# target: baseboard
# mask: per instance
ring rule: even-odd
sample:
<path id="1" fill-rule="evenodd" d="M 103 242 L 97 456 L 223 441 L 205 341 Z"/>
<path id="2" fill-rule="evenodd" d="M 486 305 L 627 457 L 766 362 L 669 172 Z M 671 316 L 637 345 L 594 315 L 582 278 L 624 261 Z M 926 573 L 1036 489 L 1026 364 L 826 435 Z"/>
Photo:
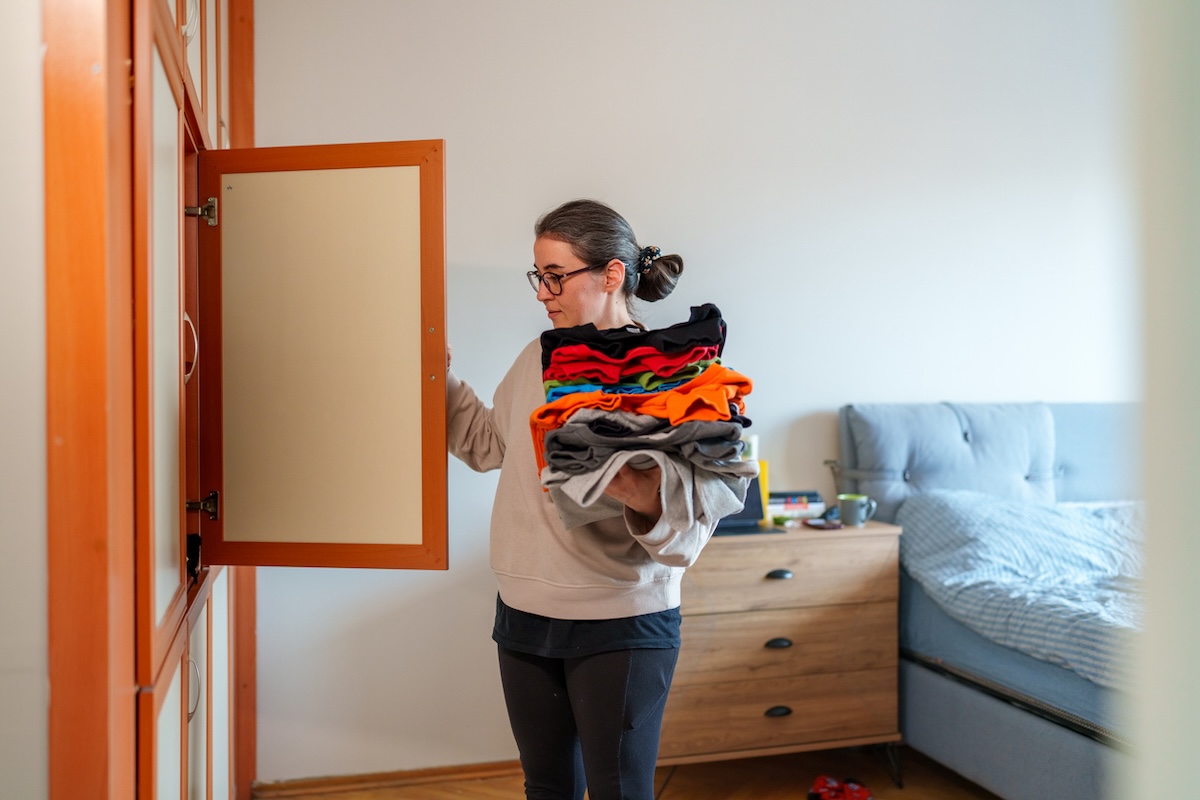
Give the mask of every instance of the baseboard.
<path id="1" fill-rule="evenodd" d="M 257 783 L 253 786 L 251 796 L 253 800 L 270 800 L 274 798 L 302 798 L 306 796 L 378 790 L 449 781 L 477 780 L 521 774 L 520 762 L 514 760 L 417 770 L 292 780 L 267 783 Z"/>

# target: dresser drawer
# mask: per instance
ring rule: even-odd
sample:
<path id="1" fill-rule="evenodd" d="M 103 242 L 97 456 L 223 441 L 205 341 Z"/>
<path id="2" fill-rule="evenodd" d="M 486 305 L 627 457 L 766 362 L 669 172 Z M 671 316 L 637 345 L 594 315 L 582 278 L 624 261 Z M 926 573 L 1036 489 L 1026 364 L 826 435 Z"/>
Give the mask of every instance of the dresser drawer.
<path id="1" fill-rule="evenodd" d="M 688 614 L 682 620 L 682 647 L 673 683 L 675 687 L 700 683 L 772 678 L 884 668 L 895 670 L 898 662 L 898 641 L 896 607 L 894 601 L 855 605 L 773 610 L 719 614 Z"/>
<path id="2" fill-rule="evenodd" d="M 872 670 L 759 681 L 728 682 L 689 686 L 673 686 L 667 702 L 660 747 L 661 760 L 721 753 L 736 757 L 736 751 L 814 745 L 850 741 L 861 743 L 898 740 L 897 673 L 894 667 Z M 770 717 L 767 710 L 775 708 L 792 709 L 790 714 Z"/>
<path id="3" fill-rule="evenodd" d="M 711 540 L 695 564 L 688 569 L 683 578 L 682 610 L 685 614 L 875 602 L 895 600 L 898 594 L 898 537 L 895 533 L 830 535 L 825 533 L 818 537 L 801 532 L 780 534 L 755 534 L 733 537 L 717 537 Z"/>

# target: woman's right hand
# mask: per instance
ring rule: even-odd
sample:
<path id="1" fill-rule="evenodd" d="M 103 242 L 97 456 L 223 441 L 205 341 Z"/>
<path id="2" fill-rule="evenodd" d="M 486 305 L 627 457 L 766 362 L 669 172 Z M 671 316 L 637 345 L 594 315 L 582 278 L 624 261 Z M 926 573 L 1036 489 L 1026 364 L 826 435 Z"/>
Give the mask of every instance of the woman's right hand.
<path id="1" fill-rule="evenodd" d="M 661 468 L 656 466 L 643 470 L 637 470 L 625 463 L 614 475 L 605 490 L 605 494 L 645 517 L 652 523 L 657 523 L 662 514 L 662 499 L 660 491 L 661 475 Z"/>

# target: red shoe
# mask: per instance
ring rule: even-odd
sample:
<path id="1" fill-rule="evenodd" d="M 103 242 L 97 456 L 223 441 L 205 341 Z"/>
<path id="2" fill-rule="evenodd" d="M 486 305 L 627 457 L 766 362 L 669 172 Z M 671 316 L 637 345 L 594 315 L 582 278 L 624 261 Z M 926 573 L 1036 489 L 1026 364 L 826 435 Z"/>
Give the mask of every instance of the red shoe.
<path id="1" fill-rule="evenodd" d="M 807 796 L 808 800 L 844 800 L 844 795 L 842 783 L 834 778 L 824 775 L 820 775 L 815 779 Z"/>
<path id="2" fill-rule="evenodd" d="M 868 788 L 851 778 L 840 781 L 829 776 L 821 775 L 816 778 L 807 796 L 808 800 L 873 800 L 873 796 Z"/>

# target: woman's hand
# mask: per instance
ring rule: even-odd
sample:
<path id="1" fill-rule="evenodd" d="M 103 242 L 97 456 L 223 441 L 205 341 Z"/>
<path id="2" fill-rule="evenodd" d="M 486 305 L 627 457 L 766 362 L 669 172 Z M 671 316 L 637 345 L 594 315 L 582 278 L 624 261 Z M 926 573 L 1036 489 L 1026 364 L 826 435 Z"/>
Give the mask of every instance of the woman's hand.
<path id="1" fill-rule="evenodd" d="M 614 476 L 605 490 L 606 494 L 636 512 L 640 513 L 655 524 L 662 515 L 662 500 L 660 492 L 661 470 L 658 465 L 644 470 L 634 469 L 626 463 Z"/>

